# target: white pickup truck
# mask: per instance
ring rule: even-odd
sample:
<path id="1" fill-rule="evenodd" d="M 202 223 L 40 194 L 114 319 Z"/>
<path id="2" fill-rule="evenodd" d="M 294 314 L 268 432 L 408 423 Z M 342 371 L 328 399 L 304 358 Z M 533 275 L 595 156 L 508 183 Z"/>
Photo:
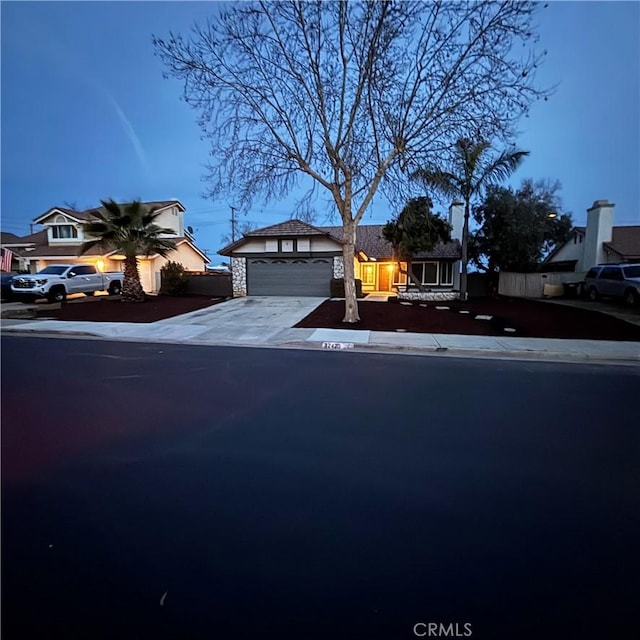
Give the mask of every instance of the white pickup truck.
<path id="1" fill-rule="evenodd" d="M 111 295 L 119 295 L 122 289 L 123 274 L 119 272 L 101 273 L 93 265 L 83 264 L 52 264 L 35 274 L 15 276 L 11 283 L 11 289 L 15 297 L 24 300 L 46 297 L 50 302 L 63 302 L 68 294 L 83 293 L 93 295 L 98 291 L 107 291 Z"/>

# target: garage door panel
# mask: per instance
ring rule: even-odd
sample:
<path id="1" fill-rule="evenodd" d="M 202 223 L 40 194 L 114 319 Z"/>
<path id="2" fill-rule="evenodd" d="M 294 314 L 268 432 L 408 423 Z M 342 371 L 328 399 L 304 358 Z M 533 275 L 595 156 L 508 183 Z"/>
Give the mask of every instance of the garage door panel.
<path id="1" fill-rule="evenodd" d="M 285 259 L 250 258 L 247 261 L 247 283 L 249 295 L 310 296 L 328 296 L 330 292 L 330 281 L 332 274 L 332 258 Z"/>

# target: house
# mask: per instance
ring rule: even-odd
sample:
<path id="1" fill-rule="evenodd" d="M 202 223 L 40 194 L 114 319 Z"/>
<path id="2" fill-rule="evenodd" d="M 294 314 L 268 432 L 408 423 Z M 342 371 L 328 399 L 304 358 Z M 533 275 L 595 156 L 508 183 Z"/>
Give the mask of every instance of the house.
<path id="1" fill-rule="evenodd" d="M 20 270 L 34 273 L 53 263 L 73 263 L 94 264 L 101 271 L 124 271 L 124 256 L 115 251 L 105 252 L 95 247 L 80 255 L 79 251 L 82 244 L 91 238 L 85 234 L 84 225 L 96 218 L 94 212 L 102 208 L 97 208 L 80 211 L 62 207 L 53 207 L 35 219 L 33 223 L 42 225 L 42 230 L 20 238 L 2 233 L 2 246 L 11 249 L 18 261 Z M 197 247 L 191 234 L 185 229 L 184 220 L 185 207 L 177 200 L 145 202 L 141 204 L 160 213 L 155 221 L 160 227 L 171 229 L 171 233 L 163 236 L 175 241 L 176 247 L 167 258 L 157 255 L 139 256 L 139 270 L 142 287 L 147 292 L 157 292 L 160 287 L 160 269 L 169 260 L 181 263 L 186 271 L 204 271 L 209 260 L 205 253 Z"/>
<path id="2" fill-rule="evenodd" d="M 291 220 L 246 233 L 243 237 L 220 250 L 220 254 L 231 258 L 234 296 L 254 295 L 273 296 L 330 296 L 330 278 L 341 278 L 344 274 L 342 247 L 342 227 L 317 227 L 298 220 Z M 359 225 L 356 230 L 355 278 L 362 280 L 363 292 L 391 292 L 407 288 L 407 279 L 394 260 L 392 245 L 382 238 L 382 225 Z M 452 240 L 447 243 L 440 243 L 431 251 L 417 254 L 412 263 L 412 271 L 426 287 L 434 290 L 451 292 L 459 289 L 459 282 L 463 205 L 455 201 L 449 209 L 449 222 L 452 226 Z"/>
<path id="3" fill-rule="evenodd" d="M 640 226 L 613 226 L 615 205 L 605 200 L 597 200 L 587 211 L 587 227 L 574 227 L 568 240 L 555 248 L 543 262 L 541 270 L 548 272 L 585 272 L 594 266 L 605 263 L 640 262 Z"/>

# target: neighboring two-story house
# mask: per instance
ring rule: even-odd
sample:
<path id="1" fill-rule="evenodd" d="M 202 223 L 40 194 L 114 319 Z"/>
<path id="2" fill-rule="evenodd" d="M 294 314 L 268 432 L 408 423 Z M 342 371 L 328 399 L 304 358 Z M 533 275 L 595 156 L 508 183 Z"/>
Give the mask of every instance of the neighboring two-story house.
<path id="1" fill-rule="evenodd" d="M 10 247 L 18 261 L 20 270 L 35 273 L 49 264 L 60 263 L 71 263 L 94 264 L 101 271 L 123 271 L 124 256 L 115 251 L 104 253 L 96 247 L 79 256 L 80 246 L 90 238 L 85 236 L 84 225 L 95 218 L 94 212 L 97 208 L 80 211 L 62 207 L 53 207 L 35 219 L 33 223 L 42 225 L 45 229 L 21 238 L 13 238 Z M 194 239 L 186 229 L 184 223 L 185 208 L 178 200 L 143 202 L 146 207 L 160 212 L 155 222 L 160 227 L 171 229 L 171 233 L 164 236 L 175 241 L 176 247 L 166 259 L 159 255 L 139 256 L 139 271 L 142 286 L 146 292 L 157 292 L 160 287 L 160 269 L 169 260 L 181 263 L 186 271 L 204 271 L 209 260 L 203 251 L 196 246 Z"/>
<path id="2" fill-rule="evenodd" d="M 558 271 L 584 273 L 596 265 L 608 263 L 633 262 L 640 262 L 640 225 L 614 226 L 614 217 L 615 205 L 606 200 L 597 200 L 587 211 L 587 225 L 574 227 L 567 241 L 557 246 L 544 260 L 541 270 L 548 272 Z"/>

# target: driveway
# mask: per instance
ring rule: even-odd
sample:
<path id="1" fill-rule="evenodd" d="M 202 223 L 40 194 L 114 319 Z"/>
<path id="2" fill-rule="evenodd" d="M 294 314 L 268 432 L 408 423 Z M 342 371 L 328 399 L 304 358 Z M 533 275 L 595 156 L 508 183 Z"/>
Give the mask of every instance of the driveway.
<path id="1" fill-rule="evenodd" d="M 625 306 L 621 303 L 614 300 L 603 300 L 593 301 L 578 298 L 574 299 L 547 299 L 543 301 L 577 308 L 600 312 L 636 325 L 640 326 L 640 308 L 636 307 L 634 308 Z"/>
<path id="2" fill-rule="evenodd" d="M 157 322 L 156 325 L 168 324 L 173 325 L 194 325 L 210 328 L 197 336 L 204 341 L 215 339 L 218 343 L 244 341 L 248 342 L 267 341 L 283 331 L 289 329 L 319 306 L 327 298 L 317 297 L 249 296 L 235 299 L 201 310 Z"/>

